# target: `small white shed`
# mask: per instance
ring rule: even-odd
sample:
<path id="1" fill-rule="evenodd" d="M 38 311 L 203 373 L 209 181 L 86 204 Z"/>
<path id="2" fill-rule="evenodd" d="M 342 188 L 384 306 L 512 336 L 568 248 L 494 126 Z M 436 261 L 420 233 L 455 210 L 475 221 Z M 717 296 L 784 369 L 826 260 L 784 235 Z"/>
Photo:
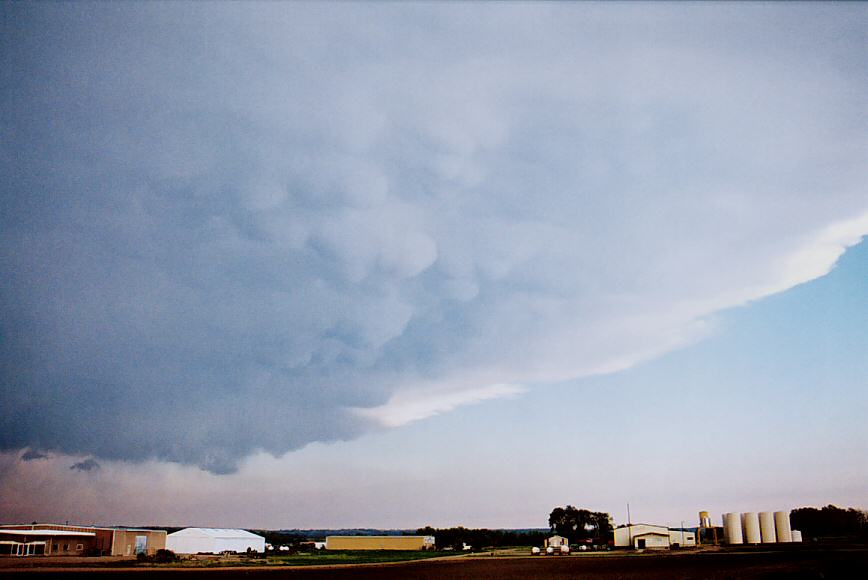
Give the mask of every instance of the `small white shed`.
<path id="1" fill-rule="evenodd" d="M 239 529 L 209 528 L 186 528 L 167 535 L 166 542 L 167 549 L 180 554 L 216 553 L 230 552 L 243 553 L 248 551 L 265 552 L 265 541 L 264 537 Z"/>

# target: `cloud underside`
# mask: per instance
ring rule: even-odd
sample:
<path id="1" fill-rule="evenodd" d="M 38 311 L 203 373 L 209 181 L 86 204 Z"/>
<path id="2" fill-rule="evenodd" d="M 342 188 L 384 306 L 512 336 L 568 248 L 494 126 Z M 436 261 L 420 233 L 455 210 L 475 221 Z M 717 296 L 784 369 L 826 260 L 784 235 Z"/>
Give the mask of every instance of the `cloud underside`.
<path id="1" fill-rule="evenodd" d="M 0 446 L 132 460 L 158 459 L 198 465 L 216 473 L 233 471 L 241 458 L 260 449 L 279 455 L 313 442 L 345 439 L 494 398 L 519 395 L 529 385 L 617 371 L 701 338 L 709 315 L 825 275 L 844 251 L 868 232 L 864 119 L 865 70 L 837 55 L 858 53 L 864 11 L 807 13 L 752 6 L 737 17 L 720 7 L 706 7 L 690 16 L 666 7 L 447 7 L 341 6 L 338 11 L 316 6 L 126 6 L 110 13 L 79 5 L 11 6 L 13 29 L 1 42 L 15 67 L 4 72 L 2 245 Z"/>

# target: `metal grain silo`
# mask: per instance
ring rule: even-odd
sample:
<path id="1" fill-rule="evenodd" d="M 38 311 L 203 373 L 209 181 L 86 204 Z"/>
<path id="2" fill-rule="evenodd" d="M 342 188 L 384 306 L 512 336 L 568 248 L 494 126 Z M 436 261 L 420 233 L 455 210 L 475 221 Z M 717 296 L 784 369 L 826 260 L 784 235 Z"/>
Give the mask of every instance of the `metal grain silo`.
<path id="1" fill-rule="evenodd" d="M 760 512 L 759 517 L 762 540 L 762 543 L 776 543 L 775 524 L 774 516 L 772 512 Z"/>
<path id="2" fill-rule="evenodd" d="M 788 543 L 793 541 L 790 523 L 789 512 L 783 511 L 774 512 L 775 525 L 777 541 Z"/>
<path id="3" fill-rule="evenodd" d="M 746 543 L 751 544 L 757 544 L 761 543 L 761 538 L 760 523 L 758 515 L 754 512 L 742 513 L 742 522 L 744 535 Z"/>
<path id="4" fill-rule="evenodd" d="M 742 544 L 743 542 L 740 518 L 739 514 L 735 513 L 723 513 L 723 523 L 725 538 L 726 542 L 730 544 Z"/>

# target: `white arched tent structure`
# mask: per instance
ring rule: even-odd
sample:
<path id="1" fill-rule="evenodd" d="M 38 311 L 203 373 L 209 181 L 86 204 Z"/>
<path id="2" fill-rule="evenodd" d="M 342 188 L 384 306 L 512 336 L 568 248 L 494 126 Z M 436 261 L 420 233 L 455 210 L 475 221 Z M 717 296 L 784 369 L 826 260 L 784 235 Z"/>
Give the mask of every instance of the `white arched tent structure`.
<path id="1" fill-rule="evenodd" d="M 168 535 L 166 539 L 166 548 L 176 553 L 185 554 L 234 552 L 243 553 L 248 551 L 265 552 L 265 541 L 264 537 L 239 529 L 211 528 L 186 528 Z"/>

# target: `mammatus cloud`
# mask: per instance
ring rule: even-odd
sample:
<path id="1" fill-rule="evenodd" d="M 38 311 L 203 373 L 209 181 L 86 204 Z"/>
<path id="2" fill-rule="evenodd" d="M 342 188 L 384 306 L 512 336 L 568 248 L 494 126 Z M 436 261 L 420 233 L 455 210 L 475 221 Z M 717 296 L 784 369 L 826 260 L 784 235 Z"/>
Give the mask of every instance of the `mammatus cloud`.
<path id="1" fill-rule="evenodd" d="M 46 454 L 33 450 L 28 450 L 20 456 L 21 461 L 31 461 L 43 459 L 47 459 L 49 456 Z"/>
<path id="2" fill-rule="evenodd" d="M 69 467 L 70 470 L 87 472 L 99 470 L 101 467 L 99 463 L 92 458 L 88 458 L 88 459 L 75 463 Z"/>
<path id="3" fill-rule="evenodd" d="M 3 68 L 0 354 L 0 447 L 139 461 L 155 458 L 225 474 L 258 449 L 278 455 L 316 441 L 347 439 L 475 402 L 520 393 L 518 386 L 621 370 L 702 337 L 707 315 L 823 275 L 868 229 L 863 120 L 866 73 L 859 58 L 865 9 L 750 7 L 736 15 L 720 7 L 477 6 L 423 7 L 218 6 L 134 5 L 109 13 L 87 5 L 4 6 L 7 32 L 0 43 L 10 65 Z"/>

